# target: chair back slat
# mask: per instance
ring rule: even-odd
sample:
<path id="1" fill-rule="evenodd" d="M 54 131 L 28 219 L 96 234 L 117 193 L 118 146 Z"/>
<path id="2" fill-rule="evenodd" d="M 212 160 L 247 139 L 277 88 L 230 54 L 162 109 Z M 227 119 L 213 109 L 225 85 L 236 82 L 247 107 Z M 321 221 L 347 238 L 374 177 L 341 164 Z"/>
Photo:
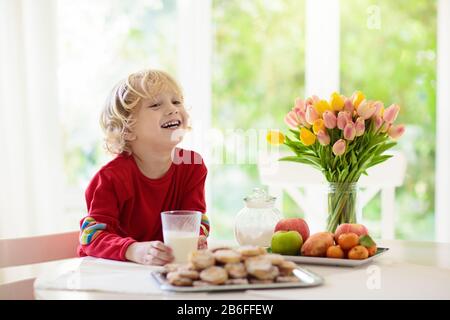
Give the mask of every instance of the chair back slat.
<path id="1" fill-rule="evenodd" d="M 77 255 L 77 250 L 79 232 L 77 231 L 64 233 L 23 238 L 7 239 L 0 239 L 0 268 L 26 265 L 51 261 L 76 257 Z"/>

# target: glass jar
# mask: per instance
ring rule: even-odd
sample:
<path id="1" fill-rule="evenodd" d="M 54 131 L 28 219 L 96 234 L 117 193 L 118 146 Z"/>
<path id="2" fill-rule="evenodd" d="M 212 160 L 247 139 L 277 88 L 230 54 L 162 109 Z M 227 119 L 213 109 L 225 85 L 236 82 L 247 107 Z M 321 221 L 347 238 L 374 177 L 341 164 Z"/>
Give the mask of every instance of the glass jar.
<path id="1" fill-rule="evenodd" d="M 276 198 L 268 195 L 264 189 L 255 188 L 252 194 L 244 198 L 245 205 L 236 216 L 235 221 L 235 237 L 239 245 L 254 245 L 268 247 L 271 245 L 271 239 L 276 225 L 282 217 L 280 211 L 274 207 Z"/>
<path id="2" fill-rule="evenodd" d="M 357 223 L 357 219 L 361 219 L 361 215 L 358 196 L 358 188 L 356 182 L 344 183 L 331 182 L 328 187 L 328 212 L 327 231 L 334 233 L 336 229 L 340 224 L 347 223 Z"/>

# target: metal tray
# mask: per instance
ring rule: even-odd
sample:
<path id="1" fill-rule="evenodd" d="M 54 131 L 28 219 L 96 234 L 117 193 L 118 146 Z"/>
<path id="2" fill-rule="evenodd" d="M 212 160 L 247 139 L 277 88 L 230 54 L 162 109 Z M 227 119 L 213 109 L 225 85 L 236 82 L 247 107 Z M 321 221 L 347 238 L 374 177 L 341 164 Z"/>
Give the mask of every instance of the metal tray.
<path id="1" fill-rule="evenodd" d="M 174 286 L 168 283 L 165 277 L 159 272 L 153 272 L 151 273 L 153 277 L 159 285 L 162 290 L 181 292 L 202 292 L 225 291 L 247 290 L 288 288 L 297 288 L 317 286 L 323 284 L 323 278 L 316 274 L 306 269 L 299 267 L 293 270 L 294 275 L 301 281 L 297 282 L 283 283 L 259 284 L 231 285 L 216 285 L 197 287 L 190 287 Z"/>
<path id="2" fill-rule="evenodd" d="M 336 266 L 355 267 L 369 263 L 383 254 L 387 252 L 390 248 L 377 248 L 377 252 L 373 256 L 366 259 L 361 260 L 341 259 L 321 257 L 294 256 L 282 256 L 287 260 L 292 261 L 296 263 L 303 264 L 325 265 L 332 266 Z"/>

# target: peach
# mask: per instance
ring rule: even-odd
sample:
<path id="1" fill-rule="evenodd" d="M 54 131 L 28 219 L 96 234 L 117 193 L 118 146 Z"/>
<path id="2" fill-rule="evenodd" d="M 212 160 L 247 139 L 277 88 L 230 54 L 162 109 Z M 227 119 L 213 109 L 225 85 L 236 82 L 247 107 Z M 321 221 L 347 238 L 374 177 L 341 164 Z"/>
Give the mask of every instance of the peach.
<path id="1" fill-rule="evenodd" d="M 301 254 L 305 256 L 321 257 L 325 257 L 329 247 L 334 245 L 333 233 L 328 232 L 319 232 L 310 236 L 304 243 L 301 249 Z"/>
<path id="2" fill-rule="evenodd" d="M 348 252 L 348 257 L 349 259 L 358 260 L 362 260 L 368 258 L 369 254 L 368 249 L 363 246 L 359 245 L 354 247 Z"/>
<path id="3" fill-rule="evenodd" d="M 336 243 L 338 240 L 340 235 L 344 233 L 354 233 L 360 236 L 368 234 L 368 230 L 367 229 L 364 225 L 360 224 L 355 224 L 345 223 L 338 226 L 335 232 L 335 237 Z"/>
<path id="4" fill-rule="evenodd" d="M 337 242 L 342 249 L 345 250 L 349 250 L 359 244 L 359 236 L 355 233 L 343 233 L 338 237 L 338 241 Z"/>
<path id="5" fill-rule="evenodd" d="M 377 250 L 377 246 L 375 245 L 371 246 L 373 247 L 366 248 L 368 249 L 369 257 L 370 257 L 376 254 Z"/>
<path id="6" fill-rule="evenodd" d="M 344 258 L 344 252 L 339 245 L 335 246 L 331 246 L 327 249 L 326 256 L 329 258 L 340 258 L 340 259 Z"/>
<path id="7" fill-rule="evenodd" d="M 274 233 L 278 231 L 295 231 L 299 232 L 302 237 L 304 243 L 307 240 L 310 235 L 310 231 L 308 226 L 305 220 L 300 218 L 287 218 L 285 219 L 281 219 L 276 225 L 274 231 Z"/>

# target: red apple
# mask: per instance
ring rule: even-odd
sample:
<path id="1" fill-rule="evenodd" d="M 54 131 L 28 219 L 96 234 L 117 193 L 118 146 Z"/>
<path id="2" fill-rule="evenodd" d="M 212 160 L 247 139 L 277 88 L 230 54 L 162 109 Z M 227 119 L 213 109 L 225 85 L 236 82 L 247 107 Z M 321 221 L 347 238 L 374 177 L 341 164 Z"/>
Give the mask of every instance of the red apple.
<path id="1" fill-rule="evenodd" d="M 368 234 L 368 230 L 364 225 L 360 224 L 355 224 L 345 223 L 338 226 L 334 234 L 336 243 L 341 234 L 348 233 L 354 233 L 358 235 L 359 236 L 366 235 Z"/>
<path id="2" fill-rule="evenodd" d="M 274 232 L 281 231 L 291 231 L 291 230 L 299 232 L 302 237 L 303 241 L 303 243 L 307 240 L 310 234 L 310 231 L 308 226 L 305 220 L 300 218 L 288 218 L 284 219 L 281 219 L 277 224 L 275 227 Z"/>

